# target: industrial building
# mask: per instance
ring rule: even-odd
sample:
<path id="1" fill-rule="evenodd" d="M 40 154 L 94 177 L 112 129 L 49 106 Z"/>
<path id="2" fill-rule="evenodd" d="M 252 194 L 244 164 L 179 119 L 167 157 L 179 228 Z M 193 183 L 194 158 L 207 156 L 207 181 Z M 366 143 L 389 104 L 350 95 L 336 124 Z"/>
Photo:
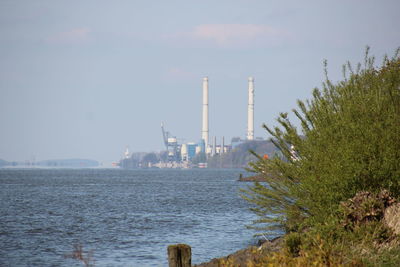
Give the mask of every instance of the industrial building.
<path id="1" fill-rule="evenodd" d="M 221 138 L 219 144 L 217 144 L 217 137 L 214 136 L 213 140 L 210 140 L 209 133 L 209 78 L 204 76 L 202 86 L 202 119 L 201 138 L 199 142 L 191 142 L 180 144 L 179 145 L 177 137 L 170 134 L 170 132 L 166 131 L 164 123 L 161 124 L 161 128 L 165 147 L 168 154 L 167 161 L 158 163 L 158 167 L 170 168 L 191 167 L 195 164 L 201 167 L 206 167 L 206 161 L 208 157 L 228 153 L 233 148 L 245 142 L 254 140 L 254 77 L 248 77 L 248 99 L 247 122 L 247 126 L 246 139 L 233 138 L 230 145 L 226 145 L 224 137 Z"/>
<path id="2" fill-rule="evenodd" d="M 167 131 L 164 123 L 160 123 L 165 150 L 159 153 L 154 152 L 148 153 L 135 153 L 129 154 L 128 147 L 119 163 L 114 164 L 123 168 L 190 168 L 194 167 L 203 168 L 207 168 L 208 162 L 211 167 L 229 167 L 238 166 L 238 158 L 242 159 L 240 164 L 247 164 L 243 159 L 247 157 L 249 149 L 256 150 L 261 150 L 261 153 L 266 153 L 266 151 L 273 152 L 273 144 L 254 137 L 254 77 L 248 77 L 248 89 L 247 129 L 244 140 L 239 137 L 232 138 L 231 143 L 226 145 L 224 136 L 218 138 L 214 136 L 210 139 L 209 124 L 209 81 L 208 77 L 204 77 L 202 81 L 202 125 L 200 139 L 198 142 L 190 142 L 180 143 L 178 138 Z"/>

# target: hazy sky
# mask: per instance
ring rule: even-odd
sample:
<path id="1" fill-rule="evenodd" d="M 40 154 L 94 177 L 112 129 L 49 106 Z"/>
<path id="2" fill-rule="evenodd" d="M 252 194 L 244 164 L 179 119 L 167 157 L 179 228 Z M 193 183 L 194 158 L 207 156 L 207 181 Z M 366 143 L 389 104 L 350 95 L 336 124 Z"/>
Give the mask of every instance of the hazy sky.
<path id="1" fill-rule="evenodd" d="M 400 1 L 354 0 L 328 1 L 209 0 L 153 1 L 124 0 L 108 1 L 0 0 L 0 158 L 8 160 L 83 158 L 95 159 L 106 163 L 119 160 L 126 146 L 133 151 L 158 151 L 164 148 L 159 124 L 164 121 L 168 130 L 184 141 L 199 141 L 201 132 L 201 108 L 202 78 L 208 75 L 210 88 L 210 136 L 230 138 L 234 136 L 246 137 L 247 76 L 255 76 L 255 135 L 266 138 L 267 134 L 261 128 L 262 122 L 272 126 L 279 112 L 289 111 L 296 106 L 296 99 L 308 98 L 313 88 L 320 86 L 323 79 L 323 60 L 328 59 L 330 77 L 334 80 L 341 79 L 341 65 L 347 61 L 357 62 L 362 60 L 366 44 L 371 46 L 371 52 L 380 59 L 386 53 L 391 55 L 400 44 Z"/>

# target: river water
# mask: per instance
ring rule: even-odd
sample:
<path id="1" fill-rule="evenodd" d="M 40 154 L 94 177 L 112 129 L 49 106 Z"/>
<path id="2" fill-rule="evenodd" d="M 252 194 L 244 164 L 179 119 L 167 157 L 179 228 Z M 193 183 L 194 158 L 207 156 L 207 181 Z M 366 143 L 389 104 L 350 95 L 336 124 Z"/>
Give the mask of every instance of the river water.
<path id="1" fill-rule="evenodd" d="M 240 198 L 239 189 L 248 185 L 236 181 L 243 170 L 131 170 L 107 169 L 0 169 L 0 266 L 84 266 L 81 262 L 64 256 L 71 254 L 75 245 L 81 244 L 84 251 L 92 251 L 92 257 L 97 267 L 110 266 L 167 266 L 167 246 L 176 243 L 186 243 L 192 247 L 192 263 L 199 263 L 223 256 L 254 243 L 254 231 L 245 228 L 256 217 L 249 210 L 249 204 Z"/>

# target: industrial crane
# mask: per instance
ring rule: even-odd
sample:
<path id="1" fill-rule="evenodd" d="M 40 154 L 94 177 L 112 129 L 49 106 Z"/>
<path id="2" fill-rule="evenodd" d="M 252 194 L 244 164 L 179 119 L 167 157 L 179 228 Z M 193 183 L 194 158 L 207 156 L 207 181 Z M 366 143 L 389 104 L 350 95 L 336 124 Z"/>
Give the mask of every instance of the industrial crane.
<path id="1" fill-rule="evenodd" d="M 168 149 L 168 144 L 169 132 L 165 131 L 164 127 L 164 123 L 162 121 L 161 126 L 161 128 L 163 136 L 164 144 L 165 144 L 167 151 Z"/>
<path id="2" fill-rule="evenodd" d="M 177 138 L 172 136 L 171 136 L 169 132 L 165 130 L 164 125 L 164 123 L 161 123 L 161 128 L 163 136 L 164 143 L 168 152 L 168 161 L 179 161 L 180 159 L 180 147 L 177 141 Z"/>

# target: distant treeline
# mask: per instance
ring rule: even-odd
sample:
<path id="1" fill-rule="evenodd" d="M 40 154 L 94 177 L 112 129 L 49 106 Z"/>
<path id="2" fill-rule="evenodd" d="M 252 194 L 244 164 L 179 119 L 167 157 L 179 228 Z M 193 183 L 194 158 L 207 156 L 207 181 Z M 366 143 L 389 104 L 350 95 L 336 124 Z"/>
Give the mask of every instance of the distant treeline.
<path id="1" fill-rule="evenodd" d="M 1 159 L 0 160 L 0 167 L 9 166 L 13 166 L 17 165 L 17 162 L 9 162 L 5 160 Z"/>
<path id="2" fill-rule="evenodd" d="M 160 153 L 150 152 L 151 153 L 140 152 L 132 153 L 131 157 L 120 160 L 119 165 L 122 168 L 127 169 L 144 168 L 148 168 L 148 166 L 157 163 L 161 161 L 166 161 L 167 159 L 167 153 L 168 152 L 164 151 Z"/>
<path id="3" fill-rule="evenodd" d="M 61 159 L 51 160 L 35 161 L 15 162 L 17 161 L 9 162 L 5 160 L 1 159 L 0 160 L 0 167 L 14 166 L 17 167 L 19 166 L 24 167 L 47 167 L 74 168 L 96 167 L 100 165 L 98 161 L 86 159 Z"/>
<path id="4" fill-rule="evenodd" d="M 268 157 L 272 157 L 280 152 L 278 150 L 271 141 L 261 140 L 255 140 L 253 141 L 247 141 L 237 146 L 227 153 L 219 155 L 215 155 L 208 158 L 207 162 L 209 168 L 242 168 L 247 167 L 249 163 L 257 160 L 255 156 L 248 151 L 253 151 L 261 156 L 268 155 Z"/>
<path id="5" fill-rule="evenodd" d="M 222 154 L 217 154 L 213 156 L 209 156 L 206 160 L 204 154 L 199 154 L 194 158 L 192 162 L 195 167 L 198 162 L 207 162 L 208 168 L 243 168 L 247 166 L 249 162 L 256 161 L 256 157 L 249 151 L 253 151 L 261 156 L 268 155 L 270 158 L 279 153 L 280 153 L 271 141 L 261 140 L 256 140 L 252 141 L 246 141 L 234 147 L 230 152 Z M 167 152 L 165 151 L 159 153 L 133 153 L 130 158 L 122 159 L 120 162 L 120 167 L 125 169 L 146 168 L 159 162 L 163 162 L 167 161 Z"/>

